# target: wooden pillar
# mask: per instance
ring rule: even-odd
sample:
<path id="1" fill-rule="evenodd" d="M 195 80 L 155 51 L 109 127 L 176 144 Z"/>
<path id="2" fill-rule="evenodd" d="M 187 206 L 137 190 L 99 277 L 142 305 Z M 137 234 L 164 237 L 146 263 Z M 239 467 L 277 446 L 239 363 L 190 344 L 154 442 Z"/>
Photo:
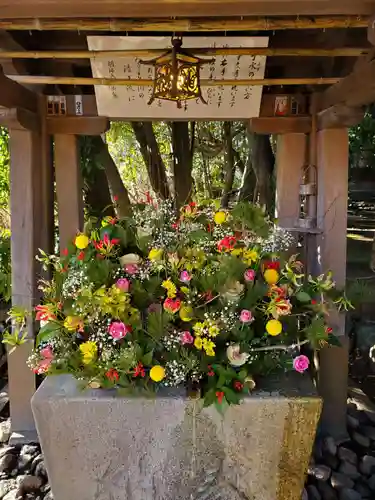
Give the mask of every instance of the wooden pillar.
<path id="1" fill-rule="evenodd" d="M 11 166 L 10 170 L 11 190 L 11 252 L 12 274 L 12 306 L 20 306 L 29 310 L 33 308 L 37 294 L 37 280 L 39 266 L 35 258 L 40 244 L 42 203 L 41 188 L 41 137 L 39 132 L 18 129 L 10 129 L 10 158 Z M 32 350 L 34 334 L 32 320 L 28 325 L 28 335 L 29 341 L 15 349 L 8 349 L 8 368 L 10 408 L 13 441 L 31 441 L 36 439 L 34 422 L 30 405 L 30 400 L 35 390 L 35 377 L 27 365 L 26 362 Z"/>
<path id="2" fill-rule="evenodd" d="M 276 163 L 277 170 L 276 173 L 276 216 L 278 220 L 278 225 L 285 228 L 292 228 L 296 226 L 296 222 L 299 215 L 300 208 L 299 193 L 299 186 L 301 182 L 302 168 L 305 164 L 306 150 L 306 135 L 299 133 L 291 133 L 278 136 L 277 142 Z"/>
<path id="3" fill-rule="evenodd" d="M 346 129 L 331 129 L 318 132 L 317 147 L 318 200 L 317 207 L 318 226 L 322 230 L 322 234 L 318 237 L 317 254 L 321 269 L 325 272 L 331 270 L 338 287 L 345 286 L 346 277 L 347 219 L 348 173 L 348 135 Z M 331 314 L 329 320 L 336 335 L 340 336 L 342 347 L 333 347 L 321 349 L 319 356 L 320 371 L 319 378 L 319 390 L 324 400 L 322 419 L 322 431 L 332 435 L 338 440 L 345 439 L 347 434 L 346 427 L 346 412 L 348 365 L 348 344 L 345 334 L 345 316 L 341 314 L 335 315 Z"/>
<path id="4" fill-rule="evenodd" d="M 83 229 L 83 199 L 82 182 L 80 168 L 80 161 L 78 149 L 77 138 L 75 135 L 61 134 L 54 135 L 55 147 L 55 165 L 56 187 L 58 207 L 59 234 L 60 236 L 60 249 L 65 248 L 68 242 L 72 240 L 77 232 Z"/>

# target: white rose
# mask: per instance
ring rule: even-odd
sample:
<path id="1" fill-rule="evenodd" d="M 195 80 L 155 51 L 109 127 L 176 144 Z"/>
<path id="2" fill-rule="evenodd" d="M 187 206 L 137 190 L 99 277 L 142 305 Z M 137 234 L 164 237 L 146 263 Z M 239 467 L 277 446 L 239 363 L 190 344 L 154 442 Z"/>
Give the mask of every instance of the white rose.
<path id="1" fill-rule="evenodd" d="M 249 354 L 240 352 L 240 348 L 239 344 L 235 344 L 229 346 L 226 351 L 228 359 L 231 365 L 237 367 L 241 366 L 246 363 L 249 357 Z"/>
<path id="2" fill-rule="evenodd" d="M 127 254 L 119 258 L 119 261 L 122 266 L 124 266 L 130 264 L 139 264 L 141 260 L 140 256 L 136 254 Z"/>
<path id="3" fill-rule="evenodd" d="M 222 293 L 223 298 L 229 302 L 234 302 L 234 303 L 239 301 L 244 290 L 244 285 L 237 281 L 238 282 L 232 283 L 230 287 L 226 288 Z"/>

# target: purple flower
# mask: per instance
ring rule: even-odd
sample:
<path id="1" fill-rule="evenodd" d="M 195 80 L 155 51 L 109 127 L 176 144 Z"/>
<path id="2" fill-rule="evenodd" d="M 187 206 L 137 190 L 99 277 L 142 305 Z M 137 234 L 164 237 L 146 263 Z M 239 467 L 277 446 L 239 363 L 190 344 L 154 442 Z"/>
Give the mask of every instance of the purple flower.
<path id="1" fill-rule="evenodd" d="M 187 344 L 191 344 L 194 342 L 194 338 L 193 337 L 189 331 L 185 331 L 181 333 L 180 339 L 180 343 L 183 345 Z"/>
<path id="2" fill-rule="evenodd" d="M 191 275 L 185 270 L 180 273 L 180 281 L 184 282 L 182 283 L 186 283 L 190 282 L 191 278 Z"/>
<path id="3" fill-rule="evenodd" d="M 128 292 L 130 287 L 130 281 L 127 279 L 125 278 L 121 278 L 117 280 L 116 285 L 119 289 L 125 292 Z"/>
<path id="4" fill-rule="evenodd" d="M 308 357 L 304 355 L 300 355 L 293 359 L 293 366 L 296 371 L 300 373 L 302 373 L 308 369 L 310 362 Z"/>
<path id="5" fill-rule="evenodd" d="M 247 269 L 244 274 L 244 278 L 246 282 L 250 282 L 254 281 L 256 274 L 256 272 L 252 269 Z"/>
<path id="6" fill-rule="evenodd" d="M 254 319 L 251 311 L 245 309 L 241 311 L 240 316 L 240 321 L 243 323 L 249 323 L 253 321 L 253 319 Z"/>

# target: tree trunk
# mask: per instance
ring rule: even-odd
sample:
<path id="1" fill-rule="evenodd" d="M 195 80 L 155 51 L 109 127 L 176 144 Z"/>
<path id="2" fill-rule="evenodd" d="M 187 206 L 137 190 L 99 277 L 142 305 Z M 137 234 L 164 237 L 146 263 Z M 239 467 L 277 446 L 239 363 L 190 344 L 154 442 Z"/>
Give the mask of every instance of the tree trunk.
<path id="1" fill-rule="evenodd" d="M 205 156 L 203 152 L 201 152 L 202 160 L 202 165 L 204 181 L 205 189 L 208 194 L 208 197 L 211 199 L 213 197 L 211 180 L 208 166 L 208 161 Z"/>
<path id="2" fill-rule="evenodd" d="M 162 158 L 160 152 L 153 129 L 152 122 L 131 122 L 132 127 L 140 147 L 141 153 L 147 169 L 151 185 L 155 193 L 162 199 L 168 199 L 170 195 L 166 174 L 165 166 Z"/>
<path id="3" fill-rule="evenodd" d="M 131 206 L 128 192 L 122 180 L 118 169 L 112 157 L 109 152 L 107 144 L 103 142 L 102 138 L 98 135 L 97 139 L 98 143 L 98 160 L 102 166 L 106 175 L 112 198 L 116 203 L 116 210 L 119 217 L 128 217 L 131 213 Z"/>
<path id="4" fill-rule="evenodd" d="M 252 160 L 252 150 L 253 144 L 252 137 L 252 133 L 248 131 L 247 133 L 248 151 L 248 157 L 247 161 L 246 166 L 243 173 L 240 191 L 238 196 L 239 201 L 245 201 L 254 202 L 256 197 L 255 198 L 255 193 L 257 181 L 253 167 Z"/>
<path id="5" fill-rule="evenodd" d="M 231 122 L 226 121 L 223 125 L 224 136 L 225 152 L 225 175 L 224 188 L 221 201 L 221 205 L 223 208 L 227 208 L 229 204 L 230 195 L 233 187 L 234 177 L 235 174 L 234 153 L 232 146 L 232 126 Z"/>
<path id="6" fill-rule="evenodd" d="M 270 141 L 270 136 L 264 135 L 253 134 L 252 139 L 253 144 L 252 149 L 252 164 L 256 176 L 257 184 L 258 200 L 259 204 L 265 206 L 269 212 L 272 208 L 272 178 L 275 160 Z"/>
<path id="7" fill-rule="evenodd" d="M 193 143 L 194 134 L 192 134 L 192 140 L 190 143 L 189 130 L 189 122 L 172 122 L 172 134 L 173 160 L 174 189 L 176 209 L 178 209 L 190 200 L 192 196 L 193 187 L 192 168 L 193 149 L 194 141 Z"/>
<path id="8" fill-rule="evenodd" d="M 90 215 L 96 217 L 114 216 L 114 213 L 111 196 L 106 175 L 104 169 L 100 167 L 96 167 L 91 170 L 88 178 L 84 179 L 85 183 L 85 200 Z"/>

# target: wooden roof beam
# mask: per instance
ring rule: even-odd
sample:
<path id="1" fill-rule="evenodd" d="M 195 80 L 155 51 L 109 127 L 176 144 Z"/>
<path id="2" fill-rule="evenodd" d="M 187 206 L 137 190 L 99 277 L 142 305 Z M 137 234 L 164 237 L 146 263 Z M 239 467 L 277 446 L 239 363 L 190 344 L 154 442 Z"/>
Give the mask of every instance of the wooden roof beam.
<path id="1" fill-rule="evenodd" d="M 364 60 L 358 61 L 352 73 L 337 83 L 332 85 L 322 93 L 319 97 L 317 105 L 317 110 L 322 111 L 337 105 L 344 106 L 351 108 L 358 108 L 369 104 L 375 101 L 375 55 Z"/>
<path id="2" fill-rule="evenodd" d="M 2 68 L 0 66 L 0 106 L 8 108 L 21 108 L 33 112 L 37 112 L 38 108 L 38 98 L 37 94 L 10 79 L 5 76 Z"/>
<path id="3" fill-rule="evenodd" d="M 371 15 L 375 10 L 375 3 L 370 0 L 321 0 L 302 0 L 298 1 L 278 0 L 198 0 L 140 0 L 136 1 L 132 0 L 66 0 L 62 1 L 44 0 L 18 0 L 14 3 L 7 0 L 0 0 L 0 10 L 2 19 L 19 17 L 33 19 L 37 18 L 60 17 L 68 18 L 93 17 L 121 17 L 134 18 L 165 17 L 242 16 L 270 16 L 284 16 L 355 15 Z"/>
<path id="4" fill-rule="evenodd" d="M 153 31 L 160 32 L 200 32 L 235 31 L 262 31 L 295 30 L 307 29 L 314 30 L 360 28 L 366 28 L 368 23 L 367 18 L 356 15 L 352 16 L 333 16 L 305 17 L 299 16 L 279 18 L 275 17 L 207 18 L 177 18 L 169 19 L 151 18 L 145 19 L 107 18 L 108 14 L 101 18 L 79 18 L 74 19 L 60 18 L 36 18 L 32 16 L 28 18 L 5 18 L 2 11 L 2 17 L 0 21 L 0 29 L 10 31 L 14 30 L 23 31 L 73 31 L 136 32 Z"/>

